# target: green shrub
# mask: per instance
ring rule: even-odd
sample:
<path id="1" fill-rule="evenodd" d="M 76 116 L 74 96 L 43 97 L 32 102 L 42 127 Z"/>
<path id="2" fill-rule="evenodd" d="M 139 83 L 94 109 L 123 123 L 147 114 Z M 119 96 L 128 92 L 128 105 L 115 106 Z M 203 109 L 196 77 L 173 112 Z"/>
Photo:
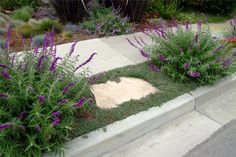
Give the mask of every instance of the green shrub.
<path id="1" fill-rule="evenodd" d="M 179 9 L 179 7 L 180 1 L 178 0 L 152 0 L 149 5 L 151 6 L 149 7 L 151 11 L 154 11 L 158 13 L 161 17 L 165 19 L 169 19 L 175 17 L 178 13 L 179 15 L 179 13 L 181 9 Z"/>
<path id="2" fill-rule="evenodd" d="M 16 28 L 16 30 L 18 33 L 22 33 L 23 37 L 27 38 L 31 36 L 31 33 L 33 36 L 34 32 L 34 29 L 31 25 L 27 24 L 23 24 L 25 25 L 22 25 Z"/>
<path id="3" fill-rule="evenodd" d="M 85 30 L 86 31 L 91 34 L 92 33 L 96 33 L 103 36 L 104 35 L 112 35 L 123 34 L 131 32 L 131 23 L 128 22 L 128 17 L 122 18 L 115 12 L 111 8 L 107 8 L 101 7 L 102 8 L 92 10 L 89 14 L 89 19 L 80 24 L 81 29 Z"/>
<path id="4" fill-rule="evenodd" d="M 26 22 L 32 17 L 33 9 L 29 7 L 24 7 L 20 9 L 14 11 L 12 15 L 11 15 L 13 19 L 25 21 Z"/>
<path id="5" fill-rule="evenodd" d="M 0 51 L 1 53 L 1 49 L 3 49 L 5 45 L 5 40 L 6 39 L 0 38 L 0 48 L 1 46 Z"/>
<path id="6" fill-rule="evenodd" d="M 221 14 L 227 14 L 233 11 L 233 10 L 235 6 L 235 1 L 233 0 L 182 0 L 182 5 L 186 7 L 187 8 L 191 7 L 191 8 L 208 13 Z"/>
<path id="7" fill-rule="evenodd" d="M 39 50 L 37 47 L 34 51 L 26 51 L 21 54 L 13 54 L 9 57 L 8 52 L 0 53 L 0 114 L 0 139 L 1 143 L 0 148 L 0 156 L 22 157 L 25 156 L 39 157 L 45 152 L 52 152 L 57 151 L 61 152 L 64 150 L 63 146 L 64 142 L 68 141 L 71 134 L 74 130 L 76 125 L 76 116 L 78 112 L 87 108 L 85 105 L 91 103 L 91 99 L 87 98 L 88 94 L 90 94 L 90 90 L 84 74 L 75 74 L 75 71 L 85 63 L 82 63 L 81 66 L 77 67 L 78 60 L 74 59 L 70 55 L 73 51 L 67 54 L 65 58 L 57 57 L 53 48 Z M 45 47 L 51 47 L 53 43 L 52 35 L 49 33 L 45 39 Z M 94 55 L 93 54 L 86 63 L 88 63 Z M 12 61 L 13 55 L 15 55 L 15 59 Z"/>
<path id="8" fill-rule="evenodd" d="M 186 29 L 178 27 L 177 31 L 174 33 L 170 31 L 162 30 L 155 28 L 159 35 L 153 35 L 152 39 L 154 43 L 153 45 L 147 47 L 146 51 L 150 52 L 153 62 L 169 75 L 172 79 L 183 82 L 184 81 L 189 81 L 191 80 L 196 81 L 203 85 L 212 84 L 217 80 L 222 77 L 230 73 L 231 65 L 235 63 L 235 57 L 232 50 L 228 48 L 231 46 L 228 43 L 224 44 L 219 38 L 213 37 L 209 30 L 199 29 L 196 33 L 191 30 L 187 23 Z M 200 22 L 198 26 L 200 29 Z"/>
<path id="9" fill-rule="evenodd" d="M 1 26 L 6 24 L 6 20 L 2 17 L 0 15 L 0 26 Z"/>
<path id="10" fill-rule="evenodd" d="M 0 28 L 0 36 L 6 34 L 7 30 L 4 28 Z"/>
<path id="11" fill-rule="evenodd" d="M 44 19 L 40 21 L 38 25 L 35 26 L 34 32 L 38 34 L 42 34 L 46 32 L 51 31 L 53 28 L 56 33 L 60 33 L 61 32 L 63 28 L 62 29 L 62 24 L 60 23 L 58 22 L 60 21 L 48 19 Z"/>
<path id="12" fill-rule="evenodd" d="M 34 8 L 35 8 L 40 5 L 41 1 L 42 0 L 1 0 L 0 2 L 0 6 L 4 9 L 9 10 L 18 9 L 26 6 L 30 6 Z"/>
<path id="13" fill-rule="evenodd" d="M 46 35 L 39 35 L 34 37 L 33 38 L 33 45 L 35 46 L 39 45 L 43 45 L 44 40 L 45 36 Z"/>

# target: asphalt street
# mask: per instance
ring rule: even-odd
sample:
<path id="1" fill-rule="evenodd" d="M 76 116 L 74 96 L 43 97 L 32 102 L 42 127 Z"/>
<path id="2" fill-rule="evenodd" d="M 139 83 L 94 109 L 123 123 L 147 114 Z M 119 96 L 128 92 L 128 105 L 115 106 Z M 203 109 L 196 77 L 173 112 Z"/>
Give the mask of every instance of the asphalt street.
<path id="1" fill-rule="evenodd" d="M 236 120 L 233 120 L 224 126 L 216 132 L 209 138 L 188 152 L 184 157 L 236 157 Z"/>

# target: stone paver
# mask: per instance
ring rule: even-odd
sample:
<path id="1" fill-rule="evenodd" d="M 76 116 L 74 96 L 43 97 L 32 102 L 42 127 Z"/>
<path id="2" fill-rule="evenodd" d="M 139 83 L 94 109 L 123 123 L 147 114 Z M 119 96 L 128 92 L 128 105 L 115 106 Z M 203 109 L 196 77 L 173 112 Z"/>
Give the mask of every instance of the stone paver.
<path id="1" fill-rule="evenodd" d="M 89 58 L 91 54 L 95 52 L 98 54 L 94 56 L 94 57 L 92 61 L 83 68 L 88 68 L 89 66 L 89 70 L 93 73 L 91 74 L 95 74 L 113 69 L 120 67 L 123 67 L 129 65 L 133 65 L 134 63 L 130 60 L 107 45 L 98 39 L 91 39 L 93 40 L 89 40 L 78 42 L 77 46 L 76 44 L 74 55 L 80 55 L 79 59 L 79 63 L 76 65 L 79 65 L 84 62 Z M 57 49 L 58 56 L 63 56 L 67 53 L 68 53 L 72 44 L 73 43 L 68 44 L 59 45 L 58 44 Z"/>
<path id="2" fill-rule="evenodd" d="M 235 88 L 230 91 L 229 91 L 214 99 L 210 100 L 207 104 L 197 106 L 197 110 L 204 114 L 208 116 L 212 119 L 216 121 L 221 124 L 225 124 L 234 119 L 236 119 L 236 88 Z"/>
<path id="3" fill-rule="evenodd" d="M 193 111 L 161 127 L 156 129 L 149 133 L 127 144 L 112 152 L 103 155 L 103 157 L 162 157 L 181 157 L 197 145 L 202 142 L 206 139 L 213 133 L 222 126 L 201 114 L 197 112 Z"/>

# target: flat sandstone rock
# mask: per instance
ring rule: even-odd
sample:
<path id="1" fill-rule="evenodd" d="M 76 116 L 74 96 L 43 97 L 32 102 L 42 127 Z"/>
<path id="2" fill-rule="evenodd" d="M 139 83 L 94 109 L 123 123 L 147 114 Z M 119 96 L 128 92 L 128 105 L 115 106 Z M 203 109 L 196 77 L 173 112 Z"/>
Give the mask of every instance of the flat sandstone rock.
<path id="1" fill-rule="evenodd" d="M 110 108 L 117 107 L 121 104 L 128 101 L 132 100 L 138 100 L 150 94 L 151 94 L 155 93 L 160 91 L 159 90 L 151 85 L 151 84 L 141 79 L 121 77 L 119 82 L 112 81 L 108 81 L 105 83 L 92 85 L 92 91 L 95 97 L 97 106 L 101 108 Z"/>

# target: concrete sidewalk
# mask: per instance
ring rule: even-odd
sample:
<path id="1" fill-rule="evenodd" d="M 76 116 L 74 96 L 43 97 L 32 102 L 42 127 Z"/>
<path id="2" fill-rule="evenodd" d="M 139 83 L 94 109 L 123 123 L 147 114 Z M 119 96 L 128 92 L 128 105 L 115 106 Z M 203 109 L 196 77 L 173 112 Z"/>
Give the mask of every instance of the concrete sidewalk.
<path id="1" fill-rule="evenodd" d="M 117 68 L 141 63 L 147 60 L 140 54 L 140 53 L 137 49 L 130 45 L 127 38 L 133 42 L 138 45 L 134 37 L 140 40 L 140 38 L 148 44 L 152 43 L 150 39 L 146 34 L 139 32 L 133 34 L 117 36 L 113 37 L 107 37 L 88 40 L 82 41 L 76 45 L 74 55 L 79 55 L 80 61 L 78 65 L 82 63 L 87 60 L 92 53 L 96 52 L 97 54 L 92 61 L 87 65 L 83 68 L 89 68 L 91 75 L 99 73 Z M 225 30 L 225 28 L 230 26 L 228 22 L 224 23 L 216 24 L 209 24 L 209 27 L 213 34 L 215 35 L 219 34 Z M 62 57 L 69 52 L 70 48 L 73 43 L 67 43 L 69 44 L 57 45 L 57 52 L 60 57 Z M 193 30 L 196 30 L 197 28 L 196 24 L 193 25 Z"/>
<path id="2" fill-rule="evenodd" d="M 186 154 L 197 145 L 206 140 L 216 131 L 231 120 L 236 118 L 236 88 L 222 95 L 217 98 L 210 101 L 206 104 L 200 105 L 205 107 L 203 107 L 184 115 L 173 121 L 164 125 L 141 137 L 113 151 L 103 155 L 103 157 L 181 157 Z M 218 137 L 219 141 L 214 141 L 214 143 L 218 143 L 227 142 L 227 138 Z M 197 156 L 201 156 L 201 153 L 198 149 Z M 201 150 L 206 151 L 208 150 L 202 148 Z M 216 145 L 215 149 L 219 148 Z M 213 151 L 218 151 L 216 150 L 210 149 Z M 225 152 L 226 154 L 231 152 Z M 191 155 L 186 157 L 192 157 Z M 223 155 L 218 157 L 224 157 Z M 233 133 L 231 130 L 231 135 Z"/>

